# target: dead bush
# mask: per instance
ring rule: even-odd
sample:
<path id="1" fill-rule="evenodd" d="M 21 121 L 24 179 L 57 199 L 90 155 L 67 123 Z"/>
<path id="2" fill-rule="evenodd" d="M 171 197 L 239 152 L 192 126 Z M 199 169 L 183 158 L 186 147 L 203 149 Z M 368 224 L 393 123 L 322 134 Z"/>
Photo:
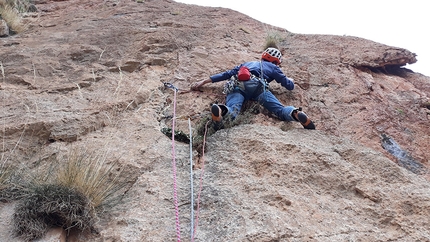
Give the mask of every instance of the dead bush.
<path id="1" fill-rule="evenodd" d="M 86 196 L 75 189 L 61 185 L 55 184 L 45 184 L 32 187 L 29 190 L 19 201 L 17 205 L 13 216 L 14 234 L 28 241 L 40 238 L 45 234 L 48 228 L 53 227 L 60 227 L 66 230 L 76 229 L 83 231 L 87 229 L 91 229 L 94 223 L 94 217 L 92 213 L 92 209 L 90 202 Z"/>
<path id="2" fill-rule="evenodd" d="M 7 197 L 18 202 L 13 215 L 14 234 L 26 240 L 40 239 L 50 227 L 60 227 L 68 231 L 73 229 L 80 232 L 89 231 L 95 231 L 94 224 L 98 217 L 107 212 L 121 201 L 129 187 L 133 184 L 130 177 L 125 177 L 122 173 L 122 169 L 117 161 L 107 161 L 110 153 L 105 151 L 92 152 L 85 148 L 71 148 L 67 154 L 58 156 L 45 165 L 39 164 L 39 166 L 31 169 L 23 168 L 11 178 L 5 193 Z"/>

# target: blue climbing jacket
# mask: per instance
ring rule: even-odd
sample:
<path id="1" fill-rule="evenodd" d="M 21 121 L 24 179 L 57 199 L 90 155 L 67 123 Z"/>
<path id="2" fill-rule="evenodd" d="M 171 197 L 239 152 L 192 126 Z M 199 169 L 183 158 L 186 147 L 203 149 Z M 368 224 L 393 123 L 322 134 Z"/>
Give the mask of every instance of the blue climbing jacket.
<path id="1" fill-rule="evenodd" d="M 262 63 L 264 79 L 269 83 L 274 80 L 279 83 L 288 90 L 294 90 L 294 84 L 293 80 L 286 77 L 280 68 L 276 65 L 270 62 L 262 60 Z M 246 62 L 242 64 L 237 66 L 230 70 L 210 76 L 213 83 L 222 81 L 230 79 L 233 76 L 237 74 L 241 66 L 247 66 L 252 74 L 258 77 L 260 77 L 261 68 L 260 61 L 252 61 L 250 62 Z"/>

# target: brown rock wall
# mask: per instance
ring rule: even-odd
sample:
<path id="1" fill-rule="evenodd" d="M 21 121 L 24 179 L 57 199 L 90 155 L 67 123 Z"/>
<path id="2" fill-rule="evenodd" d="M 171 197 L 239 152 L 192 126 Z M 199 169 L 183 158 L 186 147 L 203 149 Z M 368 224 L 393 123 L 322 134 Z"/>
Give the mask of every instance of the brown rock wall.
<path id="1" fill-rule="evenodd" d="M 100 234 L 73 236 L 74 241 L 160 241 L 175 240 L 174 208 L 172 194 L 171 140 L 159 131 L 163 128 L 171 127 L 175 92 L 162 86 L 164 82 L 170 82 L 180 89 L 176 99 L 176 129 L 188 133 L 188 117 L 195 132 L 209 114 L 209 104 L 218 101 L 223 102 L 222 83 L 207 85 L 199 92 L 187 92 L 190 84 L 243 62 L 259 59 L 267 33 L 276 33 L 281 39 L 279 46 L 285 56 L 281 69 L 295 81 L 297 87 L 290 92 L 273 82 L 270 89 L 285 104 L 303 107 L 317 125 L 317 131 L 303 130 L 299 123 L 283 123 L 260 109 L 244 124 L 220 131 L 208 137 L 197 241 L 273 241 L 385 241 L 390 240 L 425 241 L 430 237 L 428 227 L 428 177 L 430 134 L 429 124 L 430 78 L 410 71 L 402 66 L 416 62 L 415 54 L 405 49 L 350 36 L 305 35 L 266 25 L 232 10 L 181 4 L 171 1 L 70 1 L 35 1 L 39 15 L 25 20 L 29 23 L 27 32 L 0 39 L 0 61 L 3 75 L 0 84 L 1 99 L 0 112 L 3 160 L 26 164 L 45 163 L 48 157 L 79 145 L 99 149 L 106 146 L 129 170 L 129 177 L 138 176 L 123 204 L 101 219 L 97 226 Z M 181 231 L 184 238 L 189 238 L 189 146 L 177 141 L 178 177 Z M 412 172 L 382 146 L 382 137 L 390 137 L 420 165 L 420 173 Z M 197 188 L 203 160 L 194 150 L 194 183 Z M 10 216 L 12 207 L 10 203 L 0 203 L 2 224 Z M 7 231 L 0 231 L 0 238 L 14 241 Z"/>

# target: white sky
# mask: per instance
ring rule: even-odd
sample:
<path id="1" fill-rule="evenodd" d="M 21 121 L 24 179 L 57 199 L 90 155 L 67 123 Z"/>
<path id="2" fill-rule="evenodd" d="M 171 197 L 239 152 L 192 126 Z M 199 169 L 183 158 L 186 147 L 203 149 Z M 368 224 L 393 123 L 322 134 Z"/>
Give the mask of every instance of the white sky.
<path id="1" fill-rule="evenodd" d="M 406 49 L 417 54 L 417 63 L 407 66 L 407 68 L 430 77 L 430 34 L 428 30 L 430 22 L 430 9 L 426 0 L 362 0 L 358 1 L 336 0 L 263 0 L 258 1 L 232 0 L 176 0 L 176 2 L 206 6 L 229 8 L 243 13 L 264 23 L 284 28 L 292 33 L 346 35 L 360 37 L 388 45 Z"/>

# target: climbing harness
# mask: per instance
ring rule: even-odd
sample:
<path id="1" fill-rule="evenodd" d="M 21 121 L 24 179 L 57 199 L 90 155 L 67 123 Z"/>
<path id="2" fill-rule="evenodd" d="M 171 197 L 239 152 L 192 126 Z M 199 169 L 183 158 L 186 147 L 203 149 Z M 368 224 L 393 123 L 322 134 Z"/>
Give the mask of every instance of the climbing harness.
<path id="1" fill-rule="evenodd" d="M 173 176 L 173 183 L 174 201 L 176 220 L 176 227 L 177 241 L 180 242 L 181 240 L 179 218 L 179 211 L 178 204 L 177 191 L 176 172 L 177 174 L 176 167 L 176 160 L 175 143 L 175 139 L 174 141 L 175 135 L 175 131 L 174 133 L 175 126 L 175 122 L 176 116 L 175 118 L 176 112 L 176 95 L 178 91 L 178 87 L 177 89 L 173 84 L 169 83 L 164 83 L 164 87 L 170 88 L 174 90 L 174 100 L 173 102 L 174 106 L 173 110 L 172 127 L 172 156 Z"/>
<path id="2" fill-rule="evenodd" d="M 223 90 L 223 94 L 227 95 L 228 94 L 234 91 L 235 87 L 239 85 L 238 81 L 237 80 L 236 76 L 232 76 L 229 81 L 227 81 L 224 85 Z"/>
<path id="3" fill-rule="evenodd" d="M 259 77 L 255 76 L 257 75 L 251 74 L 250 80 L 246 81 L 242 81 L 238 80 L 238 76 L 236 75 L 232 76 L 229 81 L 227 81 L 224 85 L 223 90 L 223 94 L 227 94 L 231 93 L 235 90 L 240 90 L 244 92 L 248 88 L 254 89 L 256 90 L 252 92 L 251 97 L 258 96 L 256 95 L 261 89 L 262 88 L 263 89 L 262 93 L 265 93 L 269 86 L 269 83 L 264 79 L 263 72 L 263 68 L 262 61 L 260 61 L 260 66 L 261 70 L 260 73 L 261 73 Z M 258 80 L 258 84 L 255 88 L 255 84 L 254 84 L 256 80 Z"/>

